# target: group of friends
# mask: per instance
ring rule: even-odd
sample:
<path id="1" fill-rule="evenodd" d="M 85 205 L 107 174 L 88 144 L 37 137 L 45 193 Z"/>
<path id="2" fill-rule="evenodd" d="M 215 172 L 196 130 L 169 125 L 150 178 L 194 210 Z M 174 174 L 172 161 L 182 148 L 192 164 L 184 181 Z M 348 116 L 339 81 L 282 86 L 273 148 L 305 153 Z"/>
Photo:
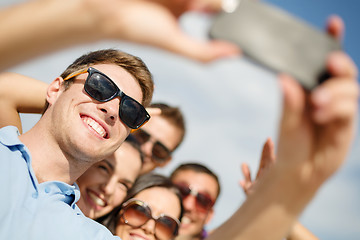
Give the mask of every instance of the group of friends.
<path id="1" fill-rule="evenodd" d="M 349 150 L 355 130 L 358 98 L 357 67 L 343 51 L 330 54 L 327 64 L 329 79 L 310 92 L 305 91 L 294 79 L 284 74 L 278 77 L 285 97 L 276 151 L 270 138 L 265 142 L 256 180 L 252 180 L 246 163 L 241 167 L 245 178 L 240 183 L 248 198 L 229 219 L 215 229 L 206 232 L 205 225 L 216 215 L 213 208 L 221 189 L 217 175 L 207 167 L 195 162 L 184 163 L 174 170 L 169 177 L 153 173 L 154 168 L 166 166 L 185 137 L 185 121 L 180 109 L 165 103 L 152 103 L 154 81 L 151 72 L 140 58 L 116 49 L 105 49 L 85 53 L 68 66 L 63 73 L 49 84 L 19 74 L 2 72 L 0 76 L 0 126 L 0 158 L 2 162 L 0 177 L 3 184 L 0 234 L 0 239 L 120 239 L 126 240 L 143 239 L 300 239 L 317 239 L 298 222 L 297 218 L 322 185 L 343 164 Z M 71 45 L 108 38 L 114 38 L 152 45 L 202 61 L 206 61 L 239 53 L 238 48 L 227 42 L 198 42 L 182 33 L 175 20 L 188 10 L 218 11 L 222 4 L 216 0 L 151 1 L 129 0 L 77 0 L 65 3 L 61 0 L 37 0 L 0 10 L 0 30 L 9 34 L 0 40 L 0 69 L 5 70 L 11 66 L 44 53 Z M 42 113 L 42 117 L 29 131 L 22 133 L 20 112 L 27 113 Z M 342 35 L 343 25 L 341 19 L 334 17 L 329 20 L 328 32 L 339 39 Z M 36 12 L 30 22 L 26 17 L 31 12 Z M 27 29 L 18 27 L 26 23 Z M 49 29 L 57 23 L 58 28 Z"/>

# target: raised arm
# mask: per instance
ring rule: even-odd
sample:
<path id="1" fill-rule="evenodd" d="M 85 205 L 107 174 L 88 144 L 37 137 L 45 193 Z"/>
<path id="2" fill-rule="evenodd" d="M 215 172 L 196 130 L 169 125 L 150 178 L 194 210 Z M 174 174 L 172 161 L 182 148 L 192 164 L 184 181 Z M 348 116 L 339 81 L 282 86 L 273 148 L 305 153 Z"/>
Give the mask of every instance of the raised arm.
<path id="1" fill-rule="evenodd" d="M 44 107 L 45 103 L 46 90 L 48 85 L 43 82 L 20 74 L 14 73 L 2 73 L 0 76 L 0 128 L 9 125 L 15 125 L 22 133 L 22 128 L 19 113 L 41 113 Z"/>
<path id="2" fill-rule="evenodd" d="M 244 176 L 244 180 L 240 181 L 240 184 L 244 191 L 246 195 L 252 194 L 252 193 L 256 187 L 256 183 L 265 173 L 267 171 L 271 168 L 276 161 L 274 144 L 271 138 L 268 138 L 264 144 L 261 156 L 259 167 L 256 175 L 256 179 L 252 180 L 250 170 L 247 164 L 245 163 L 242 164 L 241 169 Z M 286 238 L 288 240 L 318 240 L 318 238 L 298 221 L 296 221 L 291 228 Z"/>
<path id="3" fill-rule="evenodd" d="M 104 0 L 100 1 L 94 0 L 34 0 L 6 8 L 0 9 L 0 32 L 5 33 L 0 39 L 0 56 L 0 71 L 37 56 L 74 45 L 93 42 L 98 40 L 111 39 L 130 41 L 154 46 L 204 62 L 230 55 L 238 54 L 239 50 L 235 45 L 220 41 L 204 42 L 190 37 L 181 30 L 177 18 L 171 10 L 164 5 L 151 0 Z"/>
<path id="4" fill-rule="evenodd" d="M 284 95 L 284 104 L 277 151 L 277 162 L 258 182 L 253 194 L 249 195 L 243 205 L 235 212 L 231 218 L 213 232 L 207 240 L 224 239 L 267 239 L 272 240 L 285 238 L 299 215 L 315 195 L 321 186 L 343 163 L 346 158 L 354 136 L 358 106 L 359 88 L 357 81 L 357 68 L 351 59 L 345 54 L 341 52 L 337 52 L 330 55 L 327 63 L 327 67 L 332 77 L 320 85 L 310 93 L 306 93 L 297 82 L 288 76 L 281 76 L 280 81 Z"/>
<path id="5" fill-rule="evenodd" d="M 277 162 L 258 182 L 253 194 L 249 195 L 243 205 L 236 211 L 232 217 L 210 235 L 208 240 L 217 239 L 281 239 L 285 237 L 300 214 L 314 196 L 323 183 L 340 167 L 346 158 L 354 136 L 355 128 L 358 97 L 357 71 L 352 61 L 344 53 L 335 53 L 329 58 L 328 67 L 333 76 L 316 89 L 309 95 L 305 93 L 299 84 L 289 77 L 282 77 L 281 82 L 284 93 L 284 107 L 277 153 Z"/>

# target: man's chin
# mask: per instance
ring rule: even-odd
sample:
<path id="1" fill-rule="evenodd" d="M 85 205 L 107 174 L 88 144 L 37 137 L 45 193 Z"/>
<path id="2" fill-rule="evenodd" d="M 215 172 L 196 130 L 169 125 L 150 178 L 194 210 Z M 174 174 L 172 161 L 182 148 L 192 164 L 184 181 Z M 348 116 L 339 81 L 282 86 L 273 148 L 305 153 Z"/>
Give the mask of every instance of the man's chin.
<path id="1" fill-rule="evenodd" d="M 195 235 L 193 227 L 192 228 L 191 224 L 186 225 L 188 226 L 182 226 L 179 230 L 179 234 L 180 236 L 184 236 L 184 240 L 185 239 L 186 239 L 185 237 L 189 237 L 187 238 L 192 239 L 193 236 Z"/>

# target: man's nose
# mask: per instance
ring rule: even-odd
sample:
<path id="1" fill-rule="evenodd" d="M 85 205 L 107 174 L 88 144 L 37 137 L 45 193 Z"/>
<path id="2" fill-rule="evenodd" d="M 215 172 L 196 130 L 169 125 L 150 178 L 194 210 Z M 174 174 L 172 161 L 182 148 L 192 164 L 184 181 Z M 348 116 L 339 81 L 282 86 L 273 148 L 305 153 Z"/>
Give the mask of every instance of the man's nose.
<path id="1" fill-rule="evenodd" d="M 196 197 L 190 194 L 184 198 L 183 199 L 183 204 L 184 208 L 188 211 L 195 210 L 196 208 L 195 209 L 196 203 Z"/>
<path id="2" fill-rule="evenodd" d="M 113 125 L 118 118 L 119 116 L 119 104 L 120 102 L 118 98 L 117 98 L 110 100 L 110 101 L 99 104 L 99 109 L 105 116 L 105 120 L 107 124 L 112 125 Z"/>

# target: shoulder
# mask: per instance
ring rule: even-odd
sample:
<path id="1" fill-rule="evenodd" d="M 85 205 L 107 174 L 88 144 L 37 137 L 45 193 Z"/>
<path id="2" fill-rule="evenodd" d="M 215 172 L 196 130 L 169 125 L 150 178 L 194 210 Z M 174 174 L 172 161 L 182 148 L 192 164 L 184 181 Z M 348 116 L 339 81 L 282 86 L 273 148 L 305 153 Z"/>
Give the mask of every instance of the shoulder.
<path id="1" fill-rule="evenodd" d="M 7 127 L 0 128 L 0 143 L 4 144 L 2 145 L 10 146 L 12 145 L 21 144 L 21 143 L 18 137 L 19 137 L 19 133 L 18 129 L 14 126 L 5 126 Z"/>

